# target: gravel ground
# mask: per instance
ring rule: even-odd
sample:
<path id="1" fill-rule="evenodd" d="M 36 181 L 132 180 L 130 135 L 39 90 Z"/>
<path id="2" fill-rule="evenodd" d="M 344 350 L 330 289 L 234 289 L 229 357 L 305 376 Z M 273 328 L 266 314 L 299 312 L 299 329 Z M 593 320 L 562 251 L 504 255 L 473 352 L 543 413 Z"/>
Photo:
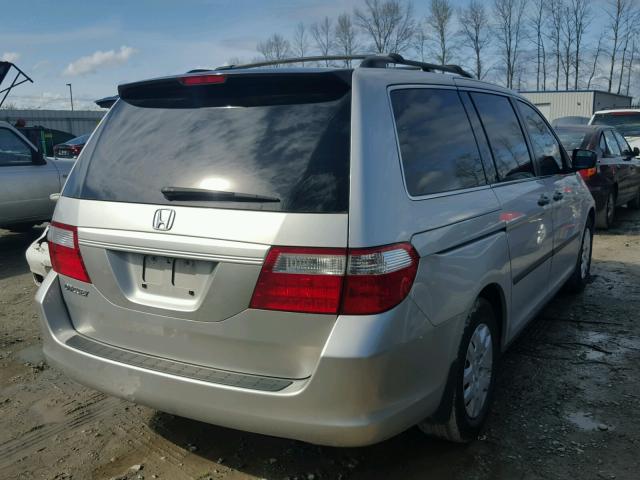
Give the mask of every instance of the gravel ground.
<path id="1" fill-rule="evenodd" d="M 594 247 L 593 281 L 584 294 L 576 297 L 560 293 L 518 339 L 502 359 L 493 411 L 479 440 L 467 445 L 456 445 L 425 438 L 415 428 L 377 446 L 355 449 L 317 447 L 299 442 L 239 432 L 169 415 L 104 395 L 76 384 L 43 362 L 34 298 L 35 289 L 22 253 L 41 230 L 17 235 L 0 230 L 0 479 L 152 479 L 243 479 L 258 478 L 298 480 L 395 478 L 412 479 L 640 479 L 640 279 L 640 213 L 620 209 L 617 228 L 597 234 Z"/>

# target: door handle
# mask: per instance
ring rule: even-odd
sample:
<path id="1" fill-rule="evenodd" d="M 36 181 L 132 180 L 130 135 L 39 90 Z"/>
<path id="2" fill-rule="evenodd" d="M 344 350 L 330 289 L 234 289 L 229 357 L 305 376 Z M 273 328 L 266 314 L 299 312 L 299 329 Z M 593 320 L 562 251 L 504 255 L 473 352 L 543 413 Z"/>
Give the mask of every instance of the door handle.
<path id="1" fill-rule="evenodd" d="M 550 199 L 547 195 L 543 194 L 539 197 L 537 204 L 538 203 L 539 206 L 543 206 L 548 204 L 550 203 Z"/>
<path id="2" fill-rule="evenodd" d="M 558 191 L 554 193 L 553 198 L 554 201 L 558 201 L 562 199 L 563 199 L 564 196 L 562 192 Z"/>

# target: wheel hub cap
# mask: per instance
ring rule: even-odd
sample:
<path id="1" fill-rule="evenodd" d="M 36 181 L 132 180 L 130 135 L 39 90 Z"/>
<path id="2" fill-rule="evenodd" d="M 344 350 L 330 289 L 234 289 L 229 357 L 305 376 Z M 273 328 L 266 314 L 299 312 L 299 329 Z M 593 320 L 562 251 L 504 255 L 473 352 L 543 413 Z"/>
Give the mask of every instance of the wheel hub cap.
<path id="1" fill-rule="evenodd" d="M 480 324 L 476 328 L 470 339 L 466 354 L 463 376 L 463 393 L 465 409 L 467 414 L 470 418 L 475 418 L 481 413 L 486 401 L 493 371 L 493 352 L 492 339 L 490 330 L 486 324 Z"/>

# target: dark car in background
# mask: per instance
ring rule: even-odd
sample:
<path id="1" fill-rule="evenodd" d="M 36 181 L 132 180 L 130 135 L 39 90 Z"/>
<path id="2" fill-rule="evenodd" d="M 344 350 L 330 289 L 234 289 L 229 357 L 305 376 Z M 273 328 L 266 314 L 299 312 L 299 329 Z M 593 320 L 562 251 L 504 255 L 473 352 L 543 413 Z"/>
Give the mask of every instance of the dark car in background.
<path id="1" fill-rule="evenodd" d="M 90 134 L 85 134 L 62 143 L 54 146 L 54 156 L 60 158 L 77 158 L 89 138 Z"/>
<path id="2" fill-rule="evenodd" d="M 635 158 L 640 152 L 636 146 L 633 150 L 626 140 L 615 128 L 597 125 L 557 126 L 556 131 L 566 150 L 570 152 L 575 149 L 586 149 L 594 151 L 598 157 L 596 167 L 578 172 L 587 184 L 596 202 L 596 226 L 607 229 L 613 224 L 615 216 L 615 208 L 626 204 L 631 208 L 640 209 L 640 162 Z"/>

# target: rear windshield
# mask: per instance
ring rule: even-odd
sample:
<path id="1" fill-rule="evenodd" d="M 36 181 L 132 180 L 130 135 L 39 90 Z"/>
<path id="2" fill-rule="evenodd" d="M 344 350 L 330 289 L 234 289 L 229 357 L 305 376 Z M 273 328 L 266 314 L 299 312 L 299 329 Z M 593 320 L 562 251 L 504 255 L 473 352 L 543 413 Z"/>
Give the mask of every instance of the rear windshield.
<path id="1" fill-rule="evenodd" d="M 568 130 L 556 129 L 556 132 L 562 144 L 567 152 L 572 152 L 574 149 L 587 148 L 589 139 L 591 136 L 591 132 L 587 132 L 575 130 Z"/>
<path id="2" fill-rule="evenodd" d="M 640 136 L 640 112 L 611 112 L 613 113 L 596 114 L 592 122 L 593 125 L 604 125 L 617 127 L 617 128 L 624 136 Z"/>
<path id="3" fill-rule="evenodd" d="M 350 93 L 322 101 L 297 95 L 294 103 L 277 104 L 261 101 L 255 106 L 204 106 L 193 108 L 166 108 L 166 100 L 160 109 L 134 105 L 123 100 L 117 102 L 82 158 L 83 168 L 76 168 L 64 191 L 65 196 L 95 200 L 168 205 L 179 205 L 291 212 L 335 213 L 348 211 L 350 124 Z M 268 197 L 272 201 L 241 201 L 199 198 L 191 199 L 169 199 L 161 192 L 168 187 L 232 192 L 246 196 Z"/>

